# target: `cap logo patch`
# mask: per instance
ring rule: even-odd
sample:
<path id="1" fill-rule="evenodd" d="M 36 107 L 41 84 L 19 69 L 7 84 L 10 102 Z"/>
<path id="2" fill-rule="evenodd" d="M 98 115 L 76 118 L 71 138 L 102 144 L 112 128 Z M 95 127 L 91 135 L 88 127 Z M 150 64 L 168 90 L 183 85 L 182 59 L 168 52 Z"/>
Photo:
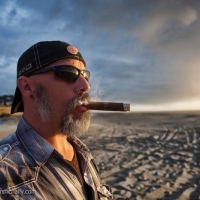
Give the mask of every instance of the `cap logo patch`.
<path id="1" fill-rule="evenodd" d="M 73 54 L 77 54 L 78 53 L 78 49 L 74 46 L 70 45 L 66 47 L 68 48 L 67 49 L 69 53 Z"/>

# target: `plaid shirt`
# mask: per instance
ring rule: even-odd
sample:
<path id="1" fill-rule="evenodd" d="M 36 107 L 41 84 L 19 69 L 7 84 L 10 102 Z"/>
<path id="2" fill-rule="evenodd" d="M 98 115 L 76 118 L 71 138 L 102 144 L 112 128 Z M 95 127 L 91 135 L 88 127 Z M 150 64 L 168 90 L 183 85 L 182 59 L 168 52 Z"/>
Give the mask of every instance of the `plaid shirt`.
<path id="1" fill-rule="evenodd" d="M 98 174 L 94 160 L 88 148 L 76 137 L 71 137 L 70 140 L 76 150 L 78 156 L 80 161 L 80 165 L 85 183 L 91 187 L 92 195 L 87 197 L 84 187 L 79 177 L 73 167 L 63 159 L 62 155 L 60 154 L 51 146 L 27 123 L 23 117 L 22 117 L 15 132 L 6 138 L 0 141 L 0 199 L 11 200 L 9 199 L 38 200 L 83 200 L 87 199 L 92 200 L 103 199 L 101 200 L 112 198 L 111 190 L 109 186 L 102 184 Z"/>

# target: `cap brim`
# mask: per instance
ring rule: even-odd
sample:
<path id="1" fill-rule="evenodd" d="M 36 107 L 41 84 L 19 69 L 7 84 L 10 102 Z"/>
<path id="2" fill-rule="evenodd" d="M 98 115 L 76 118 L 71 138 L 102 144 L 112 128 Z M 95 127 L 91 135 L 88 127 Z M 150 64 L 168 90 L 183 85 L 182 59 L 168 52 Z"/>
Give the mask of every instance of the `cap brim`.
<path id="1" fill-rule="evenodd" d="M 21 93 L 18 87 L 18 85 L 15 91 L 15 94 L 13 100 L 11 110 L 11 114 L 13 114 L 17 112 L 22 112 L 24 111 L 24 107 L 23 105 Z"/>

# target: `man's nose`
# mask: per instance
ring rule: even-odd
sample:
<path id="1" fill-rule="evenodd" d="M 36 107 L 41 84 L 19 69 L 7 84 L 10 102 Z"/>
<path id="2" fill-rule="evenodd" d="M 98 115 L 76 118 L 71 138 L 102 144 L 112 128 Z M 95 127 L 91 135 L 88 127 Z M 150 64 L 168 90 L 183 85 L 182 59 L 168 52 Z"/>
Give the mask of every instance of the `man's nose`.
<path id="1" fill-rule="evenodd" d="M 76 80 L 77 84 L 75 88 L 76 92 L 79 91 L 80 94 L 86 93 L 90 90 L 90 86 L 89 82 L 85 79 L 83 75 L 80 75 L 77 80 L 77 82 Z"/>

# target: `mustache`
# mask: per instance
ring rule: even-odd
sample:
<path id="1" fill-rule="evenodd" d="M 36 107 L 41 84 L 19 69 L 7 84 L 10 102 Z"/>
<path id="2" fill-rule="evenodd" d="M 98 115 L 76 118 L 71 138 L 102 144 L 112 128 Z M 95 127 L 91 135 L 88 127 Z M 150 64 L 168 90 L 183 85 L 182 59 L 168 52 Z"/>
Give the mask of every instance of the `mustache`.
<path id="1" fill-rule="evenodd" d="M 74 108 L 79 105 L 79 102 L 82 101 L 89 101 L 90 99 L 90 97 L 88 93 L 85 93 L 80 96 L 74 98 L 70 100 L 70 102 L 68 104 L 70 110 Z"/>
<path id="2" fill-rule="evenodd" d="M 85 93 L 75 99 L 79 100 L 77 101 L 89 101 L 90 99 L 90 97 L 88 93 Z"/>

